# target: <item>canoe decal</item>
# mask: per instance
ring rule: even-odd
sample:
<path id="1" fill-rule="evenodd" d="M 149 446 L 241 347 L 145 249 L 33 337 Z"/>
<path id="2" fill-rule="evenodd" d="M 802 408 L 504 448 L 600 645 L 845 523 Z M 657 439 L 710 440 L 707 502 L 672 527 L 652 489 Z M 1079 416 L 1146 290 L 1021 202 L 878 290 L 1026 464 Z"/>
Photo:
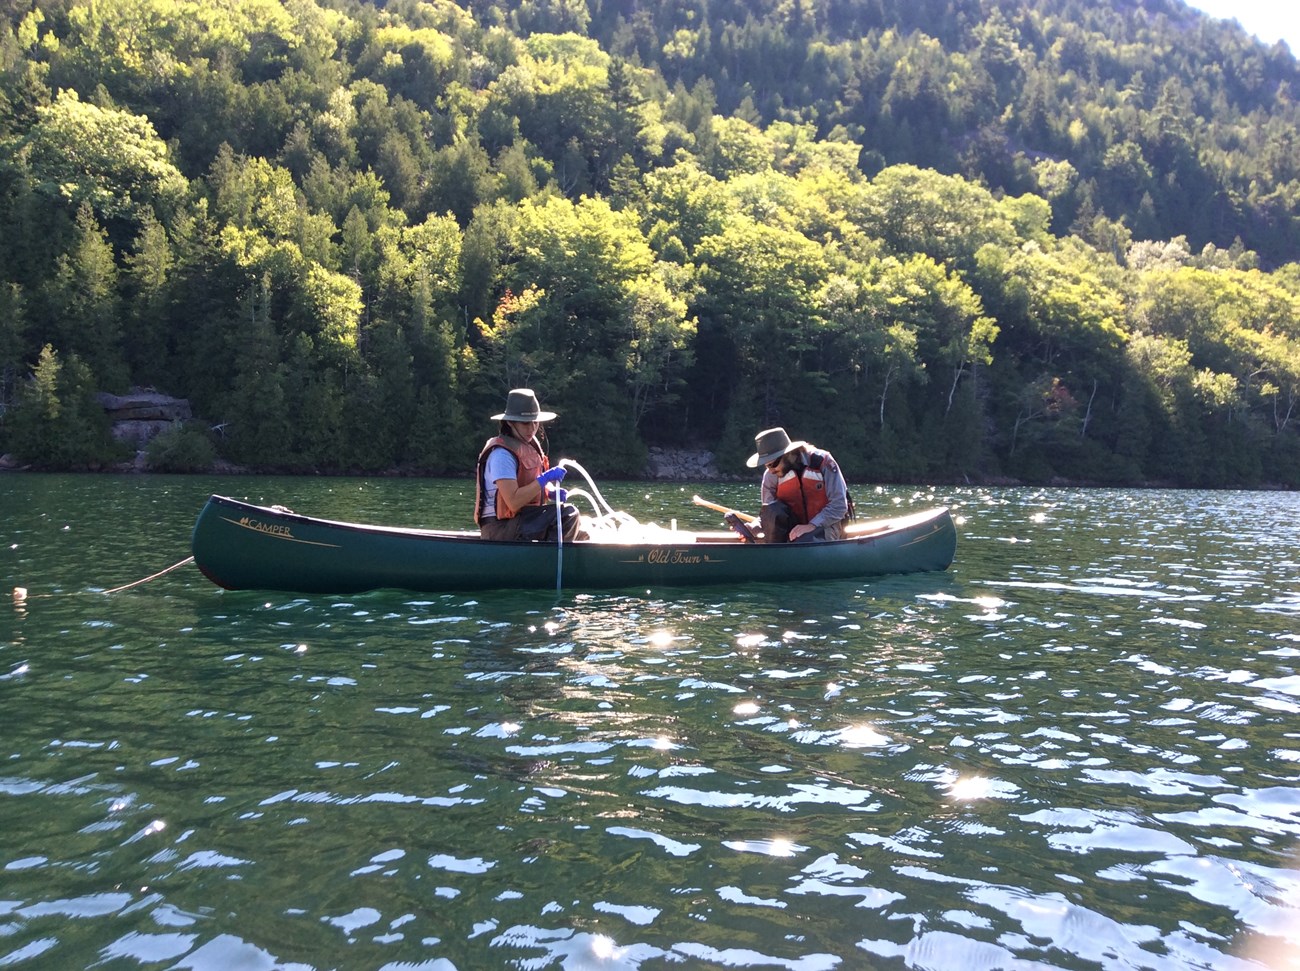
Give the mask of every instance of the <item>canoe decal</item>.
<path id="1" fill-rule="evenodd" d="M 936 526 L 931 528 L 929 532 L 918 536 L 916 538 L 902 544 L 898 548 L 903 548 L 927 541 L 939 531 L 940 527 Z"/>
<path id="2" fill-rule="evenodd" d="M 291 526 L 280 524 L 269 524 L 249 516 L 244 516 L 237 520 L 226 517 L 221 517 L 224 521 L 249 530 L 260 533 L 268 537 L 301 544 L 334 548 L 339 548 L 338 544 L 328 543 L 301 539 L 292 535 Z"/>
<path id="3" fill-rule="evenodd" d="M 624 560 L 623 563 L 663 565 L 699 565 L 723 561 L 713 557 L 707 553 L 678 548 L 658 548 L 653 549 L 630 560 Z"/>
<path id="4" fill-rule="evenodd" d="M 667 564 L 677 565 L 682 564 L 696 564 L 708 562 L 707 554 L 680 549 L 670 548 L 648 550 L 645 558 L 648 563 L 660 565 Z"/>

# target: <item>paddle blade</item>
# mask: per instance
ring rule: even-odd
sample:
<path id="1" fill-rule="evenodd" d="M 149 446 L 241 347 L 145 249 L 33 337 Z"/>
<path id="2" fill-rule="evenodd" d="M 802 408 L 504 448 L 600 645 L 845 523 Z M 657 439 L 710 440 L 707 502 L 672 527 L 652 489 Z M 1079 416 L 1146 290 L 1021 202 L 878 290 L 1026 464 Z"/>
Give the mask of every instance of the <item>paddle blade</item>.
<path id="1" fill-rule="evenodd" d="M 736 512 L 727 512 L 724 517 L 727 523 L 741 538 L 742 542 L 749 543 L 757 543 L 757 537 L 747 524 L 744 522 Z"/>

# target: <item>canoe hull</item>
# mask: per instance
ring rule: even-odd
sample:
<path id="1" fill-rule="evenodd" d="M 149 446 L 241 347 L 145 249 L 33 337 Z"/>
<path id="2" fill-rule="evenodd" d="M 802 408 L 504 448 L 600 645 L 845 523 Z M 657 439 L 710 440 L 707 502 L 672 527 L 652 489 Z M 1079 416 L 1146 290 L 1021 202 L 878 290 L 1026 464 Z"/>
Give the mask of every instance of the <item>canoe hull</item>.
<path id="1" fill-rule="evenodd" d="M 195 525 L 192 542 L 196 565 L 211 581 L 227 589 L 254 589 L 314 593 L 355 593 L 384 587 L 426 592 L 512 588 L 555 588 L 559 566 L 563 588 L 611 588 L 731 584 L 758 581 L 819 580 L 946 569 L 955 555 L 956 531 L 947 508 L 858 525 L 865 535 L 830 543 L 766 545 L 743 544 L 727 534 L 683 534 L 683 541 L 623 544 L 586 542 L 565 544 L 561 553 L 554 544 L 482 541 L 476 533 L 405 529 L 322 520 L 213 495 L 205 505 Z"/>

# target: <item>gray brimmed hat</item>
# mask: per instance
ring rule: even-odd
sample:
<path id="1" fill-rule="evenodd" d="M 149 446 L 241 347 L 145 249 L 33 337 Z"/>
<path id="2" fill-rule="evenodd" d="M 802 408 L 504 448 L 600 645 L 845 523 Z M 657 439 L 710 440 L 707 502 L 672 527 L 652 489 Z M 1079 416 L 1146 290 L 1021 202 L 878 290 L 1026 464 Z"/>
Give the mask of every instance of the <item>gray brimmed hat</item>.
<path id="1" fill-rule="evenodd" d="M 791 441 L 784 427 L 773 427 L 759 432 L 755 437 L 757 452 L 747 460 L 747 466 L 753 468 L 767 464 L 797 449 L 803 448 L 807 443 L 801 440 Z"/>
<path id="2" fill-rule="evenodd" d="M 555 412 L 541 410 L 533 389 L 519 388 L 509 391 L 505 411 L 499 414 L 491 416 L 492 420 L 501 420 L 527 422 L 542 422 L 549 421 L 557 417 Z"/>

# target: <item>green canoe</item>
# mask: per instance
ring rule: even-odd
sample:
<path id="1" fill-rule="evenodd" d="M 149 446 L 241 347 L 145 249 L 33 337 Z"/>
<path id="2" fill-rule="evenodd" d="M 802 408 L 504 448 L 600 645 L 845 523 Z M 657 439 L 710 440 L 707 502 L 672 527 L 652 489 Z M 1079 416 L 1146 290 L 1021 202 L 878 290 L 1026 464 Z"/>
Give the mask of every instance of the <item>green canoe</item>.
<path id="1" fill-rule="evenodd" d="M 213 494 L 200 513 L 191 538 L 196 565 L 213 582 L 226 589 L 256 589 L 314 593 L 354 593 L 380 588 L 437 591 L 533 587 L 612 588 L 827 579 L 947 569 L 955 555 L 956 529 L 946 507 L 852 525 L 849 537 L 832 543 L 767 545 L 747 543 L 731 532 L 691 532 L 661 529 L 635 539 L 597 540 L 563 544 L 483 541 L 475 532 L 412 529 L 331 521 L 302 516 L 279 506 L 262 507 Z"/>

